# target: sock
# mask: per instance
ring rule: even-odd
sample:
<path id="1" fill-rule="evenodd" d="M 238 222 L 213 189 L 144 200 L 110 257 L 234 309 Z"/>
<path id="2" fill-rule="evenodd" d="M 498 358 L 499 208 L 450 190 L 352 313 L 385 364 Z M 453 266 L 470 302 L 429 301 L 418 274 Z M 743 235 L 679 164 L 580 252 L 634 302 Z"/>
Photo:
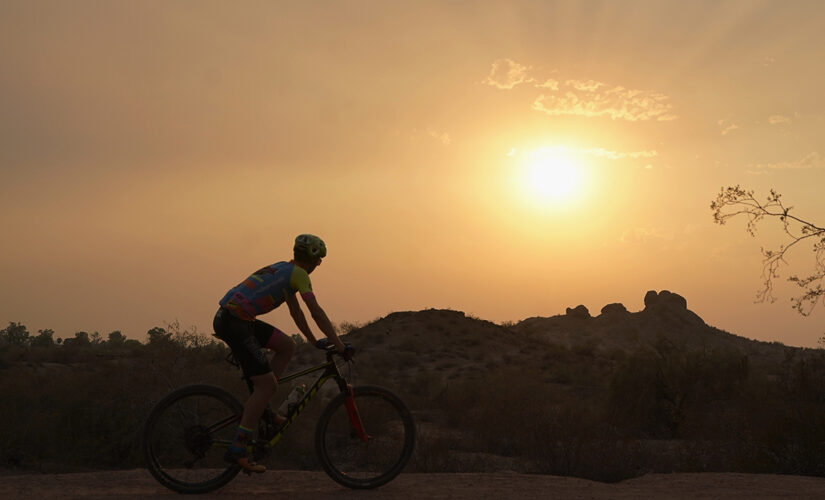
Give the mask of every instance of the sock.
<path id="1" fill-rule="evenodd" d="M 240 425 L 237 430 L 234 438 L 232 444 L 229 449 L 230 453 L 237 455 L 244 455 L 246 451 L 247 442 L 252 438 L 253 430 Z"/>

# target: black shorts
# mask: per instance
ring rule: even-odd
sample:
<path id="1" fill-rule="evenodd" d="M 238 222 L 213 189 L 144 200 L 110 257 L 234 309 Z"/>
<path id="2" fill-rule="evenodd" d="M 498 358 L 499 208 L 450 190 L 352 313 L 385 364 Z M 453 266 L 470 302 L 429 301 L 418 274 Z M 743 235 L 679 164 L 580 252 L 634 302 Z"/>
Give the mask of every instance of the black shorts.
<path id="1" fill-rule="evenodd" d="M 213 326 L 216 336 L 226 343 L 230 348 L 234 356 L 240 365 L 246 377 L 261 375 L 271 372 L 271 368 L 263 347 L 268 345 L 273 335 L 283 334 L 276 328 L 260 320 L 248 321 L 239 319 L 229 311 L 223 308 L 219 308 L 213 321 Z"/>

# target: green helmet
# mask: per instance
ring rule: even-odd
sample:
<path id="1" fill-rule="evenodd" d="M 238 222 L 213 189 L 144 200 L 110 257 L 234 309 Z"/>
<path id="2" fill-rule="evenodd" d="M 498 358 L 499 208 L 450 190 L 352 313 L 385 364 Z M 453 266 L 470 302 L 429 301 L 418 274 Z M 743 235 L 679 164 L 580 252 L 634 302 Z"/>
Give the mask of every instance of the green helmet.
<path id="1" fill-rule="evenodd" d="M 294 252 L 302 254 L 312 258 L 324 258 L 326 255 L 326 247 L 324 241 L 312 234 L 302 234 L 296 237 L 294 247 Z"/>

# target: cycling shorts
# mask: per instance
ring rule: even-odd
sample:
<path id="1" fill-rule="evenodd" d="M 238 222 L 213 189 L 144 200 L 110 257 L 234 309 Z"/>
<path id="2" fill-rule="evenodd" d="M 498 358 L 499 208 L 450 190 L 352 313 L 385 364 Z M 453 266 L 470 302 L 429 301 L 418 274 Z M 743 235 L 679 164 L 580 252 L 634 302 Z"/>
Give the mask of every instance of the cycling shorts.
<path id="1" fill-rule="evenodd" d="M 261 375 L 271 372 L 269 361 L 263 347 L 269 347 L 274 345 L 280 337 L 286 334 L 265 322 L 256 319 L 251 321 L 239 319 L 228 310 L 223 308 L 219 308 L 213 320 L 213 326 L 216 336 L 227 344 L 241 367 L 245 377 Z"/>

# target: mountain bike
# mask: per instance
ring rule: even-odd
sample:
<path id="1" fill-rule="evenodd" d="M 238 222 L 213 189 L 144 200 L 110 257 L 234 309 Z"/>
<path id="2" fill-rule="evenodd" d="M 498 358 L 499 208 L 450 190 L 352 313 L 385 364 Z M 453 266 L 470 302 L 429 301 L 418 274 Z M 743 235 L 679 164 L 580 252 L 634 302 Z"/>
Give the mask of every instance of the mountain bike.
<path id="1" fill-rule="evenodd" d="M 280 378 L 279 384 L 316 372 L 321 372 L 317 380 L 289 410 L 284 423 L 276 424 L 269 405 L 260 420 L 256 439 L 249 444 L 247 451 L 257 460 L 264 459 L 327 381 L 334 380 L 340 391 L 324 409 L 317 420 L 314 439 L 316 455 L 326 473 L 336 482 L 346 487 L 360 489 L 376 488 L 392 480 L 404 469 L 412 454 L 415 441 L 415 427 L 413 417 L 403 402 L 389 390 L 376 386 L 351 386 L 336 361 L 346 360 L 332 345 L 326 348 L 326 361 L 318 365 Z M 222 457 L 231 444 L 243 410 L 242 404 L 226 390 L 212 385 L 190 385 L 175 390 L 160 400 L 150 413 L 143 434 L 143 449 L 149 471 L 164 486 L 181 493 L 204 493 L 220 488 L 232 480 L 243 469 L 238 465 L 225 462 Z M 247 377 L 246 382 L 251 393 L 253 385 Z M 237 366 L 230 354 L 226 359 Z"/>

